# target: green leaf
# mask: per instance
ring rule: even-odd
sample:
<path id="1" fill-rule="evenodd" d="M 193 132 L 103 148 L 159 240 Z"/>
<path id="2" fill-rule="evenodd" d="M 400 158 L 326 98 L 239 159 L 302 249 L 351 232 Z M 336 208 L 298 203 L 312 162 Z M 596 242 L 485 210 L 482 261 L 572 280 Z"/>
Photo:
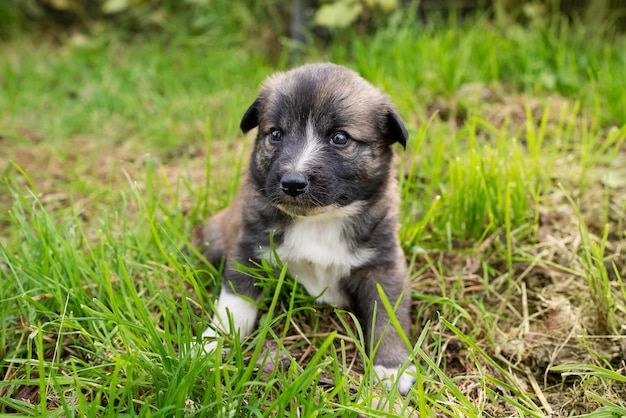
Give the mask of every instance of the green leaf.
<path id="1" fill-rule="evenodd" d="M 352 0 L 343 0 L 330 4 L 322 5 L 317 11 L 314 17 L 314 23 L 320 26 L 324 26 L 332 28 L 343 28 L 348 26 L 354 22 L 362 11 L 362 5 L 359 3 Z"/>
<path id="2" fill-rule="evenodd" d="M 102 5 L 102 11 L 106 14 L 113 14 L 118 13 L 124 11 L 130 7 L 130 2 L 127 0 L 106 0 Z"/>

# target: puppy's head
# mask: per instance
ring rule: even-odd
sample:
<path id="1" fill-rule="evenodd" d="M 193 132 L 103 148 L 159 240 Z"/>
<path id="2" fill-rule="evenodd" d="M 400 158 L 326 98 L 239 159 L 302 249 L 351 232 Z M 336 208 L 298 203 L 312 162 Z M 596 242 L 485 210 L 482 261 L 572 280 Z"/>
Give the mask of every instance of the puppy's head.
<path id="1" fill-rule="evenodd" d="M 258 132 L 251 164 L 251 172 L 256 185 L 274 206 L 292 216 L 311 216 L 375 197 L 393 175 L 390 171 L 393 157 L 392 145 L 396 142 L 406 146 L 407 130 L 387 96 L 349 69 L 333 64 L 311 64 L 271 76 L 264 84 L 258 97 L 245 113 L 241 122 L 241 129 L 246 132 L 258 126 Z"/>

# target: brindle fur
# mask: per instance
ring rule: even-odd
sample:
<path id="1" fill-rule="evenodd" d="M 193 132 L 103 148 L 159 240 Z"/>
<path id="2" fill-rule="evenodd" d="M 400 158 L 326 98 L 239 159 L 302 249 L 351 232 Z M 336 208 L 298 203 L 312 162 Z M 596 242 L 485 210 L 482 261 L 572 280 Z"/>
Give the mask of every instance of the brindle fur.
<path id="1" fill-rule="evenodd" d="M 214 262 L 226 257 L 223 288 L 257 301 L 263 293 L 253 279 L 237 270 L 234 262 L 248 264 L 259 261 L 264 254 L 260 248 L 269 248 L 269 234 L 273 231 L 275 248 L 282 246 L 285 234 L 297 218 L 314 215 L 360 202 L 357 210 L 343 226 L 342 238 L 352 254 L 361 251 L 369 256 L 340 279 L 338 288 L 351 308 L 361 319 L 366 336 L 370 336 L 375 307 L 374 339 L 382 341 L 374 359 L 374 364 L 392 368 L 397 367 L 407 359 L 409 352 L 393 326 L 381 302 L 376 286 L 380 285 L 393 306 L 402 295 L 395 314 L 407 336 L 410 330 L 410 299 L 406 261 L 398 239 L 398 194 L 392 145 L 397 142 L 405 146 L 407 139 L 406 128 L 387 96 L 352 71 L 334 64 L 312 64 L 270 77 L 263 86 L 258 97 L 246 112 L 241 122 L 244 133 L 259 126 L 249 171 L 244 185 L 231 205 L 210 219 L 203 231 L 205 257 Z M 294 161 L 302 152 L 306 138 L 312 135 L 319 140 L 319 146 L 304 170 L 309 182 L 306 193 L 293 197 L 282 191 L 280 186 L 281 178 L 294 167 Z M 328 144 L 328 139 L 335 131 L 343 131 L 354 141 L 345 149 L 335 149 Z M 273 144 L 270 137 L 275 128 L 284 132 L 280 145 Z"/>

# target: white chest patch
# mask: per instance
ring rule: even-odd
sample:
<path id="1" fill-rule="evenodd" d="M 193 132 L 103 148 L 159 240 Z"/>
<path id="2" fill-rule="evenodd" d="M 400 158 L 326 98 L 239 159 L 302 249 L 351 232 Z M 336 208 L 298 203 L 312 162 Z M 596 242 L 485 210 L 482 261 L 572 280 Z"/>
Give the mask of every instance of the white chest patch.
<path id="1" fill-rule="evenodd" d="M 359 212 L 361 204 L 357 203 L 315 216 L 298 218 L 285 230 L 284 241 L 276 249 L 281 261 L 287 265 L 289 271 L 305 288 L 313 296 L 320 296 L 318 301 L 340 306 L 346 306 L 348 302 L 347 298 L 339 288 L 339 281 L 350 274 L 351 269 L 364 264 L 375 254 L 369 249 L 361 249 L 353 250 L 350 244 L 346 239 L 344 231 L 350 220 L 350 216 Z"/>

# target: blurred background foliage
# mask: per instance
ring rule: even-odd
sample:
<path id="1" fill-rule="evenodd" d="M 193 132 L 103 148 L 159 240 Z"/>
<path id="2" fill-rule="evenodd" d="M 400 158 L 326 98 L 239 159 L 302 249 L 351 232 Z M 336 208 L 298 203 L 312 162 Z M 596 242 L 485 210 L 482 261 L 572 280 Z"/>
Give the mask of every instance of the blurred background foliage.
<path id="1" fill-rule="evenodd" d="M 225 41 L 255 41 L 272 53 L 294 40 L 303 41 L 312 37 L 328 40 L 340 35 L 347 28 L 358 33 L 370 32 L 387 22 L 399 10 L 415 13 L 424 20 L 433 15 L 453 12 L 462 17 L 479 13 L 487 13 L 497 22 L 505 25 L 512 22 L 539 26 L 558 14 L 588 27 L 611 31 L 622 31 L 626 26 L 626 0 L 429 0 L 416 1 L 408 0 L 1 0 L 0 5 L 0 37 L 7 39 L 23 31 L 59 36 L 69 33 L 92 33 L 112 28 L 121 33 L 129 35 L 156 31 L 167 34 L 189 36 L 215 35 Z"/>

